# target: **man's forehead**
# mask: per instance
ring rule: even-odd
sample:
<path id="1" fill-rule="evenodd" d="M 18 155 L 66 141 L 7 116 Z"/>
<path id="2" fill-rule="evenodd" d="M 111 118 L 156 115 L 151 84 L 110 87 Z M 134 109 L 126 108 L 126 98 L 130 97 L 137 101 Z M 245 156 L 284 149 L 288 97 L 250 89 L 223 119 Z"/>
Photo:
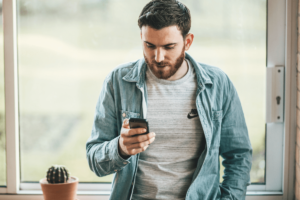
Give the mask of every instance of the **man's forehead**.
<path id="1" fill-rule="evenodd" d="M 177 26 L 174 25 L 174 26 L 165 27 L 165 28 L 158 30 L 153 28 L 149 26 L 143 26 L 141 30 L 142 38 L 142 40 L 148 42 L 152 44 L 154 44 L 156 43 L 160 45 L 164 45 L 172 43 L 176 43 L 183 39 L 180 31 Z"/>

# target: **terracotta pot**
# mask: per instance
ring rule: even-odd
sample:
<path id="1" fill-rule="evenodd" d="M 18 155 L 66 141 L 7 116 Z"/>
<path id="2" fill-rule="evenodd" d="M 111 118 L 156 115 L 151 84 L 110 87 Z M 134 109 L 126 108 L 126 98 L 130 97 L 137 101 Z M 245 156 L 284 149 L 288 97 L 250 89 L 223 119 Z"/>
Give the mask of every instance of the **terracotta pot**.
<path id="1" fill-rule="evenodd" d="M 41 187 L 43 192 L 44 200 L 75 200 L 76 198 L 76 194 L 78 182 L 78 178 L 76 177 L 71 176 L 67 183 L 49 184 L 46 179 L 46 178 L 41 179 L 40 181 Z"/>

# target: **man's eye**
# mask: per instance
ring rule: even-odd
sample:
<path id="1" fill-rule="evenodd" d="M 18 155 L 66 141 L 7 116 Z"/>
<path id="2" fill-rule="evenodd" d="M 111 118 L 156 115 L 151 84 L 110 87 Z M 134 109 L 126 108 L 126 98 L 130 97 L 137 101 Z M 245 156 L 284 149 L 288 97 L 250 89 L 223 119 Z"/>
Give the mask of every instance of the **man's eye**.
<path id="1" fill-rule="evenodd" d="M 152 48 L 152 49 L 156 47 L 149 45 L 147 45 L 148 48 Z"/>
<path id="2" fill-rule="evenodd" d="M 166 46 L 165 49 L 174 49 L 174 46 Z"/>

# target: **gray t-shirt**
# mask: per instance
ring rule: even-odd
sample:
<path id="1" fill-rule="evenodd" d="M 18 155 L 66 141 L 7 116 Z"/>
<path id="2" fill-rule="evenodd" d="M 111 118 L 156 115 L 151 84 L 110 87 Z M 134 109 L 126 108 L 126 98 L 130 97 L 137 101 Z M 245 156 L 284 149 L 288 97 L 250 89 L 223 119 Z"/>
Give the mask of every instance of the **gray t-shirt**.
<path id="1" fill-rule="evenodd" d="M 132 200 L 145 200 L 164 199 L 181 200 L 185 199 L 187 190 L 191 183 L 193 174 L 196 168 L 198 159 L 205 147 L 205 139 L 202 127 L 197 113 L 195 100 L 196 98 L 197 84 L 196 75 L 193 66 L 188 62 L 189 69 L 186 75 L 179 80 L 171 81 L 157 78 L 147 66 L 146 79 L 148 97 L 147 114 L 147 119 L 149 123 L 150 132 L 155 132 L 156 136 L 155 141 L 144 152 L 140 153 L 140 158 L 138 164 L 137 174 Z"/>

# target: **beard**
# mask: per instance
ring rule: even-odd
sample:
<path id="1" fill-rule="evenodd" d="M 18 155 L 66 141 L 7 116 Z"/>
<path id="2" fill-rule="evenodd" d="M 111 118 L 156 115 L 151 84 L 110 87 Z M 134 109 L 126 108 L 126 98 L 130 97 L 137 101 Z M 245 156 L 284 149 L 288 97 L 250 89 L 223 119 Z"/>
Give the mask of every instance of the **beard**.
<path id="1" fill-rule="evenodd" d="M 155 76 L 160 79 L 167 79 L 174 75 L 178 70 L 181 66 L 185 58 L 185 48 L 184 45 L 181 53 L 176 60 L 174 65 L 171 65 L 169 62 L 165 61 L 167 62 L 162 61 L 162 62 L 158 63 L 153 59 L 152 63 L 151 61 L 150 63 L 149 61 L 145 55 L 144 53 L 144 55 L 145 61 Z"/>

